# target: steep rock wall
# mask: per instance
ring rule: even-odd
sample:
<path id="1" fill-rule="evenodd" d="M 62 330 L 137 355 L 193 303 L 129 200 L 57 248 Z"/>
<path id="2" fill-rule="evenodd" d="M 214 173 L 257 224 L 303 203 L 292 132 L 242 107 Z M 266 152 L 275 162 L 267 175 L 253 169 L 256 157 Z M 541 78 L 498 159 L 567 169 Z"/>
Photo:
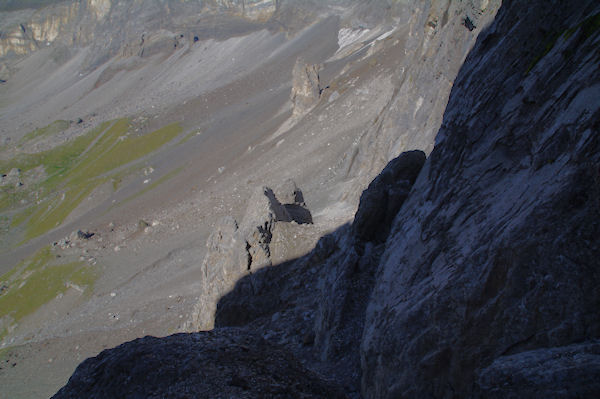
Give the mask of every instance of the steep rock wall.
<path id="1" fill-rule="evenodd" d="M 434 0 L 423 2 L 390 2 L 387 17 L 393 20 L 393 31 L 383 33 L 373 42 L 366 55 L 376 64 L 390 50 L 396 66 L 385 77 L 391 79 L 393 93 L 378 116 L 368 128 L 364 130 L 345 156 L 347 176 L 356 181 L 348 191 L 350 196 L 359 194 L 389 161 L 405 151 L 419 149 L 428 154 L 432 151 L 435 136 L 441 125 L 443 115 L 456 75 L 480 33 L 494 18 L 501 2 L 495 0 L 487 1 L 471 0 L 467 1 Z M 388 51 L 387 44 L 395 39 L 399 42 Z M 364 16 L 360 21 L 372 21 L 373 17 Z M 369 28 L 368 24 L 361 29 Z"/>
<path id="2" fill-rule="evenodd" d="M 598 6 L 591 1 L 576 2 L 554 1 L 551 8 L 543 1 L 525 2 L 505 2 L 493 25 L 481 35 L 456 80 L 435 147 L 410 196 L 397 217 L 377 272 L 362 342 L 363 393 L 367 398 L 458 397 L 481 396 L 526 397 L 574 397 L 598 394 L 598 356 L 593 344 L 600 338 L 599 296 L 600 272 L 598 237 L 600 231 L 599 180 L 600 143 L 598 139 L 600 94 Z M 550 348 L 560 357 L 569 352 L 572 359 L 589 359 L 570 363 L 570 375 L 579 383 L 556 377 L 567 360 L 550 362 Z M 541 374 L 533 372 L 542 362 L 548 366 Z M 510 372 L 517 363 L 520 370 L 518 377 Z M 591 344 L 566 347 L 583 341 Z"/>

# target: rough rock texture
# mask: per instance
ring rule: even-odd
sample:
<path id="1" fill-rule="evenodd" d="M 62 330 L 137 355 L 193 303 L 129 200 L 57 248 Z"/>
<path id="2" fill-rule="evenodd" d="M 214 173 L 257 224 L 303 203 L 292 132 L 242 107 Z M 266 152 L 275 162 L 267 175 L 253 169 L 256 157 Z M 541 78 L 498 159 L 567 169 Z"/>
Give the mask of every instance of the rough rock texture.
<path id="1" fill-rule="evenodd" d="M 358 239 L 367 242 L 383 242 L 387 237 L 393 220 L 409 193 L 425 161 L 425 154 L 421 151 L 416 150 L 404 153 L 390 162 L 361 195 L 360 203 L 353 224 L 353 230 Z"/>
<path id="2" fill-rule="evenodd" d="M 383 244 L 377 240 L 375 235 L 367 237 L 365 229 L 345 226 L 321 238 L 313 250 L 304 256 L 263 269 L 238 281 L 234 289 L 220 299 L 215 317 L 215 326 L 237 326 L 244 325 L 250 330 L 263 332 L 264 336 L 276 342 L 284 343 L 302 358 L 308 367 L 335 377 L 353 397 L 359 397 L 360 367 L 359 348 L 368 296 L 373 284 L 373 270 L 383 250 Z M 401 207 L 425 160 L 424 152 L 412 151 L 403 154 L 391 162 L 363 195 L 358 213 L 366 216 L 365 209 L 372 209 L 387 201 L 389 206 Z M 383 214 L 378 216 L 377 223 L 382 230 L 389 230 L 393 220 L 393 215 L 386 219 Z M 385 190 L 381 189 L 384 181 L 389 183 Z M 282 223 L 275 226 L 288 227 L 293 225 Z M 387 197 L 388 193 L 397 193 L 392 199 Z"/>
<path id="3" fill-rule="evenodd" d="M 168 1 L 120 2 L 113 0 L 87 0 L 80 1 L 49 2 L 48 6 L 33 10 L 21 10 L 6 12 L 0 15 L 0 63 L 3 57 L 14 56 L 22 56 L 47 47 L 59 48 L 64 52 L 67 47 L 82 47 L 90 45 L 94 48 L 88 62 L 88 66 L 96 65 L 119 53 L 123 55 L 150 55 L 159 51 L 172 50 L 177 47 L 178 41 L 187 40 L 208 35 L 218 35 L 218 30 L 210 27 L 212 18 L 218 18 L 219 13 L 245 18 L 237 22 L 241 33 L 259 21 L 265 21 L 276 12 L 278 0 L 254 1 L 220 0 L 196 2 Z M 203 20 L 205 27 L 199 27 L 198 20 Z M 108 30 L 112 35 L 105 35 Z"/>
<path id="4" fill-rule="evenodd" d="M 345 398 L 344 394 L 330 381 L 308 371 L 286 350 L 248 332 L 242 333 L 235 329 L 222 329 L 217 331 L 174 335 L 165 338 L 145 337 L 121 345 L 113 349 L 107 350 L 81 364 L 70 379 L 68 384 L 53 397 L 57 399 L 64 398 L 201 398 Z"/>
<path id="5" fill-rule="evenodd" d="M 600 341 L 596 340 L 588 343 L 570 345 L 558 348 L 544 348 L 501 357 L 497 359 L 488 367 L 483 370 L 478 377 L 475 397 L 495 399 L 496 398 L 573 398 L 577 397 L 588 398 L 596 397 L 600 391 Z"/>
<path id="6" fill-rule="evenodd" d="M 386 38 L 387 32 L 381 32 L 384 39 L 374 41 L 366 54 L 373 56 L 373 64 L 385 55 L 384 42 L 396 37 L 398 41 L 394 47 L 395 69 L 385 77 L 391 78 L 390 84 L 394 89 L 385 107 L 371 125 L 362 134 L 354 146 L 349 149 L 346 157 L 348 176 L 357 177 L 358 184 L 353 189 L 359 193 L 388 162 L 404 151 L 418 149 L 428 154 L 432 151 L 435 137 L 440 127 L 454 79 L 481 31 L 492 22 L 501 3 L 496 0 L 472 0 L 467 1 L 433 0 L 424 2 L 392 1 L 384 12 L 395 17 L 393 34 Z M 471 31 L 464 26 L 464 20 L 468 17 L 477 27 Z M 365 2 L 364 6 L 376 10 L 375 1 Z"/>
<path id="7" fill-rule="evenodd" d="M 203 286 L 196 312 L 190 324 L 191 329 L 209 329 L 213 327 L 217 301 L 226 293 L 230 291 L 238 280 L 265 267 L 273 265 L 273 260 L 284 261 L 288 257 L 308 252 L 314 240 L 295 238 L 302 235 L 303 224 L 312 224 L 312 217 L 305 204 L 302 192 L 293 181 L 288 180 L 274 190 L 268 187 L 257 188 L 249 201 L 249 206 L 240 225 L 231 217 L 226 217 L 220 221 L 207 241 L 208 252 L 202 264 L 205 278 L 202 282 Z M 282 223 L 289 226 L 275 226 Z M 275 244 L 272 249 L 271 242 Z M 253 286 L 252 290 L 258 289 Z"/>
<path id="8" fill-rule="evenodd" d="M 335 364 L 337 368 L 348 370 L 356 380 L 360 374 L 359 347 L 365 320 L 365 312 L 369 296 L 374 284 L 374 270 L 377 266 L 384 248 L 385 236 L 381 233 L 388 232 L 398 211 L 402 206 L 425 161 L 425 154 L 420 151 L 409 151 L 391 161 L 363 193 L 354 223 L 349 230 L 339 232 L 335 245 L 328 244 L 326 239 L 321 245 L 329 247 L 323 264 L 319 287 L 321 291 L 314 327 L 316 337 L 315 346 L 321 360 Z M 323 252 L 323 248 L 318 248 L 315 253 Z"/>
<path id="9" fill-rule="evenodd" d="M 395 221 L 377 272 L 362 342 L 363 393 L 367 398 L 469 397 L 481 371 L 479 396 L 488 397 L 498 391 L 489 383 L 492 375 L 509 372 L 508 364 L 518 362 L 524 367 L 506 389 L 514 397 L 528 397 L 532 386 L 541 384 L 533 357 L 545 358 L 554 351 L 572 351 L 573 360 L 569 374 L 574 378 L 566 388 L 564 379 L 546 379 L 543 392 L 557 392 L 547 397 L 564 397 L 563 388 L 569 397 L 592 397 L 600 394 L 596 386 L 585 385 L 597 375 L 597 359 L 584 346 L 569 346 L 600 338 L 600 272 L 598 236 L 600 232 L 599 183 L 600 142 L 598 132 L 600 116 L 600 56 L 596 50 L 600 39 L 597 22 L 599 9 L 595 1 L 555 2 L 552 8 L 540 2 L 505 2 L 493 25 L 482 34 L 456 80 L 434 151 Z M 559 374 L 564 361 L 547 361 L 548 375 Z"/>
<path id="10" fill-rule="evenodd" d="M 318 102 L 322 91 L 320 84 L 319 71 L 320 67 L 317 65 L 310 65 L 300 58 L 296 62 L 293 71 L 292 91 L 290 96 L 293 106 L 293 114 L 296 116 L 306 113 L 313 106 Z"/>

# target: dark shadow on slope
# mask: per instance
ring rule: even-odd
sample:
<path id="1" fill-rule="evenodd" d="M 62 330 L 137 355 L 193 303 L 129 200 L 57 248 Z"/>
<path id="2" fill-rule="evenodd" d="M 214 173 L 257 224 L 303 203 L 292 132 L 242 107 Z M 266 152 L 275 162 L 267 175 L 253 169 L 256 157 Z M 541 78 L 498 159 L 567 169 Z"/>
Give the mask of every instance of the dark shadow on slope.
<path id="1" fill-rule="evenodd" d="M 362 194 L 353 225 L 348 224 L 321 238 L 312 252 L 300 258 L 274 266 L 261 269 L 239 280 L 232 291 L 222 297 L 218 303 L 215 318 L 215 327 L 246 326 L 254 331 L 261 331 L 270 339 L 285 345 L 317 371 L 333 377 L 342 383 L 347 392 L 359 393 L 360 369 L 359 349 L 367 303 L 373 287 L 375 270 L 382 253 L 395 216 L 408 196 L 409 192 L 425 161 L 425 154 L 420 151 L 409 151 L 391 161 Z"/>

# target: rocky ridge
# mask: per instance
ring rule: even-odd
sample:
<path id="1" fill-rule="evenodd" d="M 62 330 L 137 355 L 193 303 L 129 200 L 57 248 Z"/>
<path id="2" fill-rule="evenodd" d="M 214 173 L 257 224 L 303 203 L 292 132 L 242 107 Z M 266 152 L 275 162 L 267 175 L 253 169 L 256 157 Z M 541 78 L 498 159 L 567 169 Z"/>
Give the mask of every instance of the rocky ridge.
<path id="1" fill-rule="evenodd" d="M 600 10 L 593 1 L 556 3 L 554 8 L 540 2 L 504 2 L 493 23 L 483 31 L 457 76 L 431 156 L 424 162 L 424 153 L 407 153 L 391 163 L 362 195 L 354 223 L 322 238 L 309 255 L 271 267 L 264 267 L 242 278 L 216 305 L 214 336 L 231 334 L 227 326 L 238 325 L 236 340 L 253 331 L 268 340 L 282 345 L 307 367 L 334 379 L 350 396 L 371 398 L 454 397 L 596 397 L 600 392 L 598 343 L 600 338 L 598 245 L 600 192 L 598 127 L 600 86 L 597 21 Z M 101 367 L 108 371 L 125 361 L 142 343 L 136 342 L 108 351 L 82 365 L 57 397 L 70 397 L 102 380 L 103 376 L 85 370 Z M 216 273 L 225 273 L 234 237 L 239 228 L 231 218 L 212 236 L 213 262 Z M 265 202 L 269 220 L 277 219 L 277 210 L 283 201 Z M 255 254 L 267 254 L 263 232 L 254 241 Z M 470 32 L 480 21 L 463 17 L 463 29 Z M 104 365 L 102 359 L 121 355 L 125 357 Z M 431 19 L 433 30 L 446 18 Z M 265 371 L 252 371 L 257 379 Z"/>

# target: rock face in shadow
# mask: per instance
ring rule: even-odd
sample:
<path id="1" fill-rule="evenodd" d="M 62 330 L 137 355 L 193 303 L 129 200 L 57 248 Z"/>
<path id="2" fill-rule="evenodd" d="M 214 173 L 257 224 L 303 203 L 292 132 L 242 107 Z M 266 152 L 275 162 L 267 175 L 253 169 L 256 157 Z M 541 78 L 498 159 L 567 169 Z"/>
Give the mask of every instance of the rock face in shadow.
<path id="1" fill-rule="evenodd" d="M 557 348 L 544 348 L 500 357 L 480 373 L 475 391 L 475 397 L 495 399 L 500 398 L 570 398 L 574 397 L 593 398 L 598 396 L 600 376 L 600 340 L 593 342 L 569 345 Z"/>
<path id="2" fill-rule="evenodd" d="M 342 398 L 346 397 L 334 384 L 307 370 L 284 349 L 254 335 L 234 329 L 223 329 L 216 332 L 207 332 L 174 335 L 164 338 L 147 337 L 138 339 L 104 351 L 94 358 L 88 359 L 81 364 L 70 379 L 68 385 L 55 395 L 54 399 L 81 398 L 249 398 Z"/>
<path id="3" fill-rule="evenodd" d="M 600 82 L 597 21 L 600 7 L 593 1 L 561 2 L 549 9 L 544 2 L 506 2 L 488 30 L 483 32 L 457 78 L 434 149 L 405 204 L 396 218 L 375 276 L 361 346 L 363 396 L 368 398 L 465 397 L 538 397 L 597 397 L 600 393 L 598 370 L 600 358 L 594 349 L 600 338 L 600 301 L 599 220 L 600 102 Z M 565 372 L 571 379 L 555 377 Z"/>
<path id="4" fill-rule="evenodd" d="M 425 161 L 426 155 L 421 151 L 416 150 L 404 153 L 390 162 L 361 195 L 360 202 L 353 224 L 353 232 L 357 239 L 366 242 L 383 242 L 387 237 L 394 218 L 408 195 Z"/>

